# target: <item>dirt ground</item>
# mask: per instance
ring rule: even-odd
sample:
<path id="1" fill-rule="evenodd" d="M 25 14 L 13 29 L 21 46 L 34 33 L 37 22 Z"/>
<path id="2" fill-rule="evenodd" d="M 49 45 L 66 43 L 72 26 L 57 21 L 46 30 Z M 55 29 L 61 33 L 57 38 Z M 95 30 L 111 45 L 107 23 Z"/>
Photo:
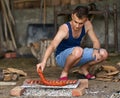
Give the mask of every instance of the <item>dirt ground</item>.
<path id="1" fill-rule="evenodd" d="M 13 59 L 9 59 L 1 58 L 0 61 L 0 67 L 1 69 L 5 69 L 11 67 L 23 70 L 24 71 L 28 74 L 27 75 L 26 77 L 20 77 L 18 81 L 14 81 L 17 83 L 16 85 L 20 86 L 22 85 L 24 80 L 26 79 L 33 78 L 39 78 L 39 77 L 36 71 L 36 66 L 37 62 L 36 58 L 32 57 L 18 57 Z M 120 82 L 107 82 L 95 80 L 89 80 L 89 87 L 86 91 L 85 95 L 84 95 L 79 98 L 110 98 L 111 95 L 113 93 L 117 91 L 120 91 Z M 61 72 L 62 69 L 59 67 L 46 67 L 45 71 L 44 69 L 44 74 L 47 78 L 51 79 L 55 79 L 59 78 L 59 76 Z M 11 94 L 9 94 L 9 93 L 12 88 L 16 86 L 14 85 L 15 86 L 4 86 L 0 85 L 0 98 L 17 98 L 9 95 Z M 103 64 L 114 65 L 112 66 L 116 65 L 116 63 L 120 62 L 120 55 L 116 55 L 112 56 L 108 56 L 110 57 L 105 61 L 99 64 Z M 71 79 L 75 79 L 77 78 L 76 75 L 70 72 L 69 77 Z M 40 97 L 35 96 L 33 97 L 22 96 L 18 98 L 40 98 Z M 56 96 L 55 98 L 67 98 L 67 96 Z M 45 96 L 41 98 L 53 98 L 55 97 L 51 96 L 53 97 L 48 96 Z M 120 98 L 120 97 L 111 97 L 112 98 Z"/>

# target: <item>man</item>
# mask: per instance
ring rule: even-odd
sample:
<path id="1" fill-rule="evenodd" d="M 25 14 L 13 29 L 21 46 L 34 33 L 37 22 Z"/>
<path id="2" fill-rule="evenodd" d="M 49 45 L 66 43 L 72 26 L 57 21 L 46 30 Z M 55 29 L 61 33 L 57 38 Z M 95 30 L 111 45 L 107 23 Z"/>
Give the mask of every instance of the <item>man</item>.
<path id="1" fill-rule="evenodd" d="M 58 31 L 56 35 L 47 49 L 43 58 L 42 62 L 38 64 L 37 65 L 37 71 L 41 66 L 42 71 L 44 70 L 47 60 L 50 57 L 51 53 L 55 51 L 55 57 L 57 65 L 58 65 L 64 68 L 63 69 L 60 76 L 60 80 L 66 80 L 68 79 L 68 75 L 69 71 L 72 67 L 79 66 L 82 72 L 88 80 L 89 79 L 94 79 L 95 77 L 88 72 L 88 68 L 92 65 L 102 61 L 106 59 L 108 55 L 107 51 L 105 49 L 101 49 L 100 47 L 100 43 L 95 33 L 94 32 L 93 27 L 91 23 L 88 19 L 88 8 L 84 6 L 77 6 L 73 11 L 71 15 L 72 20 L 60 26 Z M 80 45 L 80 43 L 85 34 L 88 34 L 93 44 L 93 48 L 85 48 L 83 49 Z"/>

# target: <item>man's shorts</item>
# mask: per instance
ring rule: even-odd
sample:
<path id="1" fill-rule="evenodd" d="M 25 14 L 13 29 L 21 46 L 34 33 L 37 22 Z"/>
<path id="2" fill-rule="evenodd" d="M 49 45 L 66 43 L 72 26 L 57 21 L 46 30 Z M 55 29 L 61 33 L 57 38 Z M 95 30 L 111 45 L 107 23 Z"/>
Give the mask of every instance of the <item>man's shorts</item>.
<path id="1" fill-rule="evenodd" d="M 92 54 L 93 54 L 93 48 L 84 48 L 83 54 L 80 60 L 76 65 L 77 66 L 81 66 L 91 61 L 95 60 L 95 56 L 94 58 Z M 72 52 L 74 48 L 73 46 L 73 48 L 69 48 L 65 50 L 56 56 L 56 59 L 55 57 L 57 65 L 61 67 L 64 67 L 66 60 L 66 59 Z"/>

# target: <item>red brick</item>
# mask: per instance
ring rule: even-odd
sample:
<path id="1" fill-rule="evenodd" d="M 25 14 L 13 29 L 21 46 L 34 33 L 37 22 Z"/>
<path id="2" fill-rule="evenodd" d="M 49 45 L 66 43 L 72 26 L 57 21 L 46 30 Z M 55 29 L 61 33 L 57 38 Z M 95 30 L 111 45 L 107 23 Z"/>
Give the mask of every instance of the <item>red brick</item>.
<path id="1" fill-rule="evenodd" d="M 86 87 L 87 89 L 88 87 L 88 79 L 80 79 L 80 85 L 76 88 L 72 90 L 72 96 L 75 96 L 76 97 L 84 95 Z"/>
<path id="2" fill-rule="evenodd" d="M 26 89 L 20 86 L 18 86 L 14 87 L 12 90 L 11 88 L 10 95 L 15 96 L 21 96 L 25 90 Z"/>

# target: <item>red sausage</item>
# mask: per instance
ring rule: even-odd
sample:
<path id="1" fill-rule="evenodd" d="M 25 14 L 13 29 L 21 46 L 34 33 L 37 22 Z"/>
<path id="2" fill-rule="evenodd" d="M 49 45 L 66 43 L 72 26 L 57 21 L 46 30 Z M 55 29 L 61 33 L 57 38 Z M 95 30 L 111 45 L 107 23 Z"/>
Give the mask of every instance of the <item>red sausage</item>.
<path id="1" fill-rule="evenodd" d="M 39 69 L 38 72 L 39 75 L 42 83 L 45 85 L 50 86 L 64 86 L 68 84 L 73 84 L 77 82 L 77 80 L 67 80 L 63 81 L 55 80 L 47 80 L 44 76 L 41 69 Z M 34 82 L 33 80 L 32 82 Z M 37 82 L 36 81 L 36 83 L 37 83 Z"/>

